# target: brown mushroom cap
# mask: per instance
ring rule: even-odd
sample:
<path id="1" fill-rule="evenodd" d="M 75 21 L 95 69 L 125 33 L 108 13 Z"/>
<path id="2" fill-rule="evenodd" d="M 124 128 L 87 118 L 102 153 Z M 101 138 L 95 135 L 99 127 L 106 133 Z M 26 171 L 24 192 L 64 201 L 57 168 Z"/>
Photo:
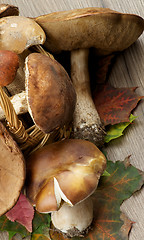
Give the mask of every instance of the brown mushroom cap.
<path id="1" fill-rule="evenodd" d="M 12 5 L 6 4 L 0 4 L 0 19 L 2 17 L 11 16 L 15 15 L 15 16 L 19 15 L 19 11 L 18 7 Z"/>
<path id="2" fill-rule="evenodd" d="M 0 49 L 13 51 L 19 54 L 32 45 L 43 44 L 45 40 L 45 34 L 43 30 L 34 20 L 21 16 L 8 16 L 10 17 L 5 17 L 0 19 Z"/>
<path id="3" fill-rule="evenodd" d="M 110 54 L 114 52 L 121 51 L 129 47 L 132 43 L 136 41 L 139 36 L 140 36 L 144 29 L 144 20 L 140 17 L 136 15 L 132 14 L 125 14 L 114 11 L 107 8 L 86 8 L 82 9 L 77 9 L 68 11 L 58 12 L 53 13 L 35 18 L 35 20 L 44 30 L 47 36 L 47 40 L 45 44 L 49 51 L 54 52 L 59 52 L 63 50 L 70 51 L 74 49 L 95 47 L 97 50 L 97 54 L 101 55 L 105 55 Z"/>
<path id="4" fill-rule="evenodd" d="M 19 66 L 19 58 L 17 54 L 13 52 L 6 50 L 0 50 L 0 86 L 6 86 L 12 82 L 13 82 L 14 79 L 18 68 Z"/>
<path id="5" fill-rule="evenodd" d="M 27 195 L 31 202 L 36 205 L 36 209 L 40 212 L 47 212 L 56 211 L 60 202 L 56 187 L 57 186 L 61 193 L 60 199 L 61 198 L 70 204 L 73 205 L 80 202 L 85 199 L 92 194 L 95 190 L 97 186 L 100 176 L 104 170 L 106 166 L 106 161 L 105 157 L 99 149 L 92 143 L 84 140 L 76 139 L 70 139 L 48 145 L 33 153 L 30 157 L 27 162 Z"/>
<path id="6" fill-rule="evenodd" d="M 25 178 L 25 164 L 23 156 L 16 143 L 2 124 L 1 122 L 0 125 L 0 179 L 1 177 L 0 186 L 0 215 L 4 214 L 7 211 L 14 206 L 19 196 L 21 190 L 23 186 Z"/>
<path id="7" fill-rule="evenodd" d="M 28 102 L 29 111 L 34 122 L 43 132 L 48 133 L 52 131 L 56 128 L 60 128 L 69 123 L 72 119 L 73 113 L 75 108 L 76 96 L 75 90 L 67 73 L 61 65 L 55 60 L 49 57 L 39 53 L 31 53 L 26 59 L 26 65 L 25 69 L 26 77 L 26 91 Z"/>

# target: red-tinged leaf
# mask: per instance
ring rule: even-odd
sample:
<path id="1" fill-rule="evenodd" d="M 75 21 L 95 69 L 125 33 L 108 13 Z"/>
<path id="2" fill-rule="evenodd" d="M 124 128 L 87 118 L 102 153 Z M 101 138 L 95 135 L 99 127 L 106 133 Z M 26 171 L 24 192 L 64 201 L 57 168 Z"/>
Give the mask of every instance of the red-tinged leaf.
<path id="1" fill-rule="evenodd" d="M 8 212 L 6 213 L 6 217 L 11 221 L 13 222 L 16 221 L 22 225 L 30 232 L 32 232 L 32 222 L 34 215 L 34 210 L 32 206 L 24 195 L 21 192 L 21 194 L 18 201 L 14 207 Z"/>
<path id="2" fill-rule="evenodd" d="M 136 87 L 128 88 L 115 88 L 107 84 L 100 87 L 98 87 L 94 94 L 94 102 L 101 119 L 105 126 L 111 124 L 111 125 L 123 122 L 129 122 L 129 118 L 131 111 L 135 108 L 137 104 L 143 97 L 144 96 L 139 96 L 135 93 Z"/>
<path id="3" fill-rule="evenodd" d="M 12 238 L 16 233 L 21 234 L 22 237 L 25 237 L 30 235 L 30 234 L 26 229 L 25 227 L 20 224 L 19 223 L 10 221 L 5 215 L 4 215 L 0 217 L 0 231 L 7 231 L 9 235 L 9 239 L 13 239 Z"/>
<path id="4" fill-rule="evenodd" d="M 118 161 L 114 163 L 108 160 L 107 167 L 107 171 L 111 176 L 105 176 L 101 177 L 99 185 L 97 189 L 93 195 L 94 209 L 94 219 L 92 228 L 87 235 L 82 239 L 89 240 L 127 240 L 129 232 L 132 226 L 133 222 L 129 220 L 126 216 L 122 214 L 120 210 L 120 206 L 124 200 L 128 198 L 136 191 L 140 189 L 144 182 L 143 177 L 143 173 L 134 167 L 129 164 L 129 158 L 126 158 L 126 161 L 122 162 Z M 65 239 L 62 234 L 51 230 L 50 235 L 52 240 L 63 240 Z M 76 237 L 72 240 L 79 240 L 82 238 Z"/>
<path id="5" fill-rule="evenodd" d="M 113 60 L 115 56 L 116 55 L 112 54 L 107 56 L 97 56 L 97 55 L 94 51 L 94 49 L 91 49 L 90 51 L 89 62 L 89 68 L 91 84 L 91 88 L 94 89 L 95 89 L 97 84 L 104 84 L 106 81 L 110 70 L 113 64 Z"/>

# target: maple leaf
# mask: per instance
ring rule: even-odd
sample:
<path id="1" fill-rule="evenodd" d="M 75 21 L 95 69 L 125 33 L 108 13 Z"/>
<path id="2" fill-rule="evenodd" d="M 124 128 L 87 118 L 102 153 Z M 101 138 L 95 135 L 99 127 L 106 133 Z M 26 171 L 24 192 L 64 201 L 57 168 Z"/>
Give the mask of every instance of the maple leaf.
<path id="1" fill-rule="evenodd" d="M 33 227 L 33 231 L 30 235 L 30 232 L 26 230 L 26 228 L 19 223 L 10 221 L 6 216 L 6 215 L 1 216 L 0 219 L 0 231 L 7 231 L 9 234 L 9 239 L 13 239 L 11 238 L 17 233 L 18 233 L 23 237 L 27 237 L 31 235 L 31 240 L 48 240 L 49 238 L 50 219 L 50 215 L 48 214 L 41 214 L 36 211 L 35 210 L 33 221 L 32 223 Z"/>
<path id="2" fill-rule="evenodd" d="M 32 235 L 31 240 L 45 240 L 49 239 L 49 232 L 51 219 L 50 214 L 40 214 L 39 212 L 35 211 L 35 213 L 33 221 L 33 231 Z"/>
<path id="3" fill-rule="evenodd" d="M 93 196 L 94 206 L 94 219 L 92 229 L 84 239 L 87 240 L 128 240 L 128 234 L 132 225 L 132 221 L 129 220 L 125 215 L 120 212 L 120 206 L 124 200 L 128 198 L 136 191 L 140 189 L 143 183 L 143 174 L 139 170 L 132 166 L 126 161 L 122 162 L 118 161 L 114 163 L 112 161 L 108 161 L 106 171 L 110 174 L 104 174 L 100 179 L 99 185 L 96 191 Z M 50 230 L 50 215 L 48 214 L 41 214 L 35 211 L 33 222 L 33 231 L 31 234 L 31 240 L 46 240 L 51 239 L 56 240 L 60 240 L 64 239 L 63 235 L 59 233 L 54 230 Z M 16 233 L 20 233 L 24 237 L 29 236 L 30 233 L 22 226 L 18 223 L 9 221 L 5 215 L 0 217 L 0 231 L 8 231 L 11 237 Z M 74 240 L 79 240 L 82 238 L 75 237 Z M 49 230 L 51 235 L 49 237 Z"/>
<path id="4" fill-rule="evenodd" d="M 22 225 L 30 232 L 32 232 L 32 222 L 34 215 L 34 210 L 32 206 L 29 202 L 27 198 L 21 193 L 19 198 L 16 204 L 11 210 L 6 213 L 6 217 L 11 221 L 13 222 L 16 221 L 20 223 Z"/>
<path id="5" fill-rule="evenodd" d="M 94 219 L 92 229 L 84 239 L 87 240 L 124 240 L 128 239 L 128 234 L 130 230 L 132 223 L 123 213 L 121 215 L 120 206 L 124 200 L 128 198 L 136 191 L 140 189 L 143 183 L 143 178 L 139 170 L 134 167 L 130 165 L 126 166 L 125 162 L 118 161 L 114 163 L 112 161 L 108 161 L 107 165 L 107 169 L 106 169 L 110 176 L 102 176 L 98 187 L 93 196 L 94 206 Z M 51 230 L 50 233 L 51 239 L 56 240 L 60 240 L 64 239 L 63 235 L 57 232 Z M 75 236 L 74 240 L 80 240 L 81 238 Z"/>
<path id="6" fill-rule="evenodd" d="M 106 135 L 104 141 L 107 143 L 114 139 L 115 139 L 123 135 L 123 132 L 125 129 L 126 128 L 134 121 L 137 117 L 136 117 L 131 114 L 129 120 L 129 122 L 114 124 L 116 125 L 109 125 L 107 130 L 106 128 Z"/>
<path id="7" fill-rule="evenodd" d="M 25 237 L 30 235 L 30 234 L 26 229 L 26 228 L 19 223 L 10 221 L 5 215 L 4 215 L 0 217 L 0 231 L 7 231 L 9 234 L 9 239 L 13 239 L 11 238 L 17 233 L 21 234 L 22 237 Z"/>
<path id="8" fill-rule="evenodd" d="M 139 96 L 135 93 L 136 87 L 128 88 L 115 88 L 108 84 L 103 85 L 98 87 L 98 85 L 93 97 L 96 108 L 99 114 L 101 119 L 105 126 L 111 124 L 111 125 L 116 124 L 122 122 L 129 122 L 129 118 L 131 111 L 135 108 L 137 104 L 143 97 L 144 96 Z"/>
<path id="9" fill-rule="evenodd" d="M 116 56 L 113 54 L 105 56 L 97 56 L 97 54 L 95 54 L 94 49 L 91 49 L 89 53 L 89 71 L 90 75 L 91 89 L 95 89 L 98 83 L 99 84 L 104 84 L 108 78 L 109 73 L 113 65 L 113 61 Z"/>

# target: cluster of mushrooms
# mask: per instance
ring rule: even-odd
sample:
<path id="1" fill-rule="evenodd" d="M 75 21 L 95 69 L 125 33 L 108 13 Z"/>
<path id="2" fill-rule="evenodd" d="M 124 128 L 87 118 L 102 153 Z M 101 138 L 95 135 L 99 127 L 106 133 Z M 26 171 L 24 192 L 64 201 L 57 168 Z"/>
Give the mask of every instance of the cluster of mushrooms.
<path id="1" fill-rule="evenodd" d="M 98 148 L 103 142 L 105 131 L 93 102 L 91 92 L 88 64 L 89 48 L 93 48 L 98 56 L 109 56 L 124 50 L 134 43 L 144 30 L 144 21 L 141 17 L 131 14 L 123 14 L 109 9 L 101 8 L 91 8 L 79 9 L 62 12 L 57 12 L 33 18 L 27 18 L 19 15 L 18 7 L 2 4 L 0 8 L 0 108 L 0 169 L 1 173 L 0 194 L 0 215 L 4 214 L 14 206 L 18 199 L 21 191 L 26 188 L 26 196 L 39 213 L 51 213 L 51 219 L 54 226 L 57 230 L 63 232 L 67 237 L 80 236 L 86 233 L 93 220 L 93 206 L 92 195 L 96 189 L 101 175 L 106 167 L 106 158 Z M 56 131 L 60 131 L 63 127 L 71 125 L 73 130 L 70 139 L 63 138 L 57 141 L 46 141 L 40 149 L 31 152 L 28 156 L 24 155 L 20 146 L 21 141 L 32 141 L 32 136 L 30 139 L 27 130 L 23 138 L 20 137 L 23 125 L 16 116 L 28 112 L 34 124 L 42 136 L 50 136 Z M 19 92 L 12 97 L 8 97 L 4 90 L 5 87 L 11 84 L 17 77 L 19 73 L 25 85 L 23 91 Z M 52 54 L 59 54 L 63 51 L 71 51 L 71 79 L 62 65 L 54 58 Z M 17 128 L 21 130 L 17 134 L 16 142 L 14 139 L 14 133 L 17 132 Z M 30 47 L 35 46 L 36 51 L 31 53 Z M 7 122 L 6 126 L 1 122 L 6 118 Z M 13 112 L 12 118 L 9 109 Z M 12 126 L 13 121 L 16 126 Z"/>

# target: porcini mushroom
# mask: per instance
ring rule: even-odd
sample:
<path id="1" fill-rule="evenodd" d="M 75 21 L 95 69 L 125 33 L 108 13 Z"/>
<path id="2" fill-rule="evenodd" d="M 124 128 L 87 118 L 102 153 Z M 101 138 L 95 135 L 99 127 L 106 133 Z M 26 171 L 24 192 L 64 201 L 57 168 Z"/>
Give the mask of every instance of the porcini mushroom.
<path id="1" fill-rule="evenodd" d="M 6 86 L 11 83 L 12 83 L 13 79 L 14 80 L 17 70 L 19 66 L 19 59 L 17 54 L 11 51 L 5 50 L 0 50 L 0 86 L 2 87 Z"/>
<path id="2" fill-rule="evenodd" d="M 76 97 L 75 91 L 71 81 L 67 73 L 63 67 L 55 60 L 48 56 L 38 53 L 32 53 L 26 58 L 25 65 L 26 89 L 26 93 L 28 105 L 29 112 L 34 122 L 37 126 L 39 128 L 45 133 L 49 133 L 55 129 L 63 127 L 65 124 L 69 124 L 72 119 L 75 107 Z"/>
<path id="3" fill-rule="evenodd" d="M 16 143 L 2 124 L 0 121 L 0 175 L 1 179 L 0 188 L 0 215 L 4 214 L 6 212 L 12 208 L 18 199 L 19 196 L 22 188 L 24 184 L 25 176 L 25 163 L 24 158 L 19 148 Z"/>
<path id="4" fill-rule="evenodd" d="M 2 17 L 11 16 L 15 16 L 19 15 L 19 11 L 18 7 L 12 5 L 6 4 L 0 4 L 0 19 Z"/>
<path id="5" fill-rule="evenodd" d="M 29 159 L 27 159 L 27 174 L 26 183 L 27 195 L 31 202 L 39 212 L 44 213 L 52 212 L 52 221 L 55 227 L 70 237 L 80 235 L 88 228 L 92 221 L 93 217 L 93 211 L 92 202 L 90 197 L 97 187 L 99 179 L 106 166 L 106 159 L 102 152 L 92 143 L 88 141 L 79 139 L 69 139 L 50 144 L 40 149 L 31 155 Z"/>
<path id="6" fill-rule="evenodd" d="M 23 51 L 31 46 L 39 44 L 43 44 L 45 40 L 45 34 L 43 30 L 34 20 L 21 16 L 8 16 L 10 17 L 5 17 L 0 19 L 0 49 L 3 50 L 9 50 L 17 53 L 18 54 L 22 53 Z"/>
<path id="7" fill-rule="evenodd" d="M 19 66 L 19 60 L 18 55 L 14 52 L 6 50 L 0 50 L 0 104 L 3 109 L 5 113 L 7 122 L 9 126 L 11 133 L 16 133 L 15 137 L 19 136 L 18 137 L 17 141 L 25 141 L 28 137 L 28 135 L 25 130 L 23 126 L 21 121 L 18 118 L 16 114 L 12 104 L 6 93 L 3 91 L 2 87 L 6 86 L 11 83 L 14 79 L 18 68 Z"/>
<path id="8" fill-rule="evenodd" d="M 91 93 L 89 81 L 88 62 L 88 48 L 93 47 L 96 49 L 97 55 L 109 55 L 116 52 L 122 51 L 127 48 L 133 43 L 134 43 L 144 30 L 144 20 L 137 15 L 120 13 L 106 8 L 86 8 L 84 9 L 79 9 L 61 12 L 57 12 L 35 18 L 35 20 L 44 30 L 47 36 L 45 44 L 48 50 L 52 52 L 71 51 L 71 77 L 75 87 L 77 95 L 77 102 L 74 117 L 74 131 L 75 137 L 87 139 L 99 145 L 103 142 L 104 131 L 99 117 L 91 97 Z"/>

